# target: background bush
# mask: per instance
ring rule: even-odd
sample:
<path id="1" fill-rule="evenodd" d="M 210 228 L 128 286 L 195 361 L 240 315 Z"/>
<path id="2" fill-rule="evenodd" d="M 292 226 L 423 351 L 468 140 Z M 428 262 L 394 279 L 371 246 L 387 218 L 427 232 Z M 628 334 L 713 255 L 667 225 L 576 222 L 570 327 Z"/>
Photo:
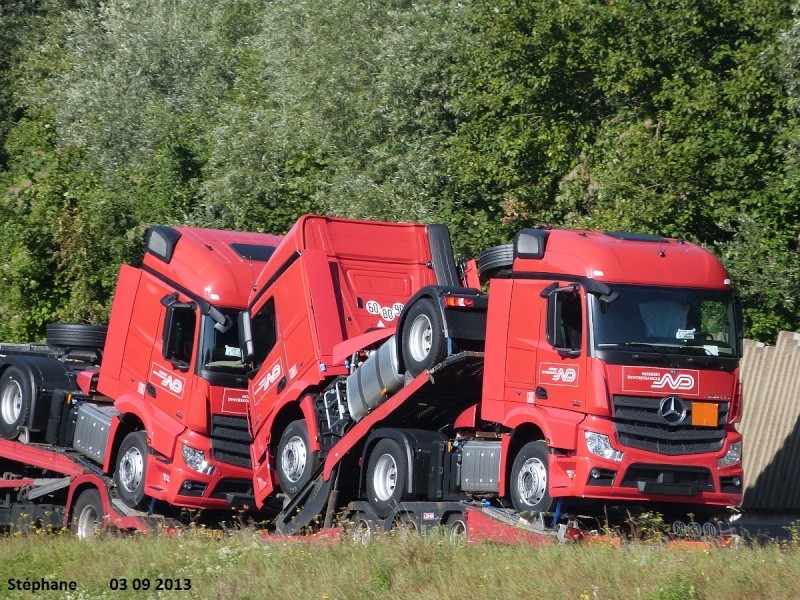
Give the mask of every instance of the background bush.
<path id="1" fill-rule="evenodd" d="M 534 224 L 651 232 L 693 240 L 717 253 L 729 268 L 745 304 L 746 336 L 771 343 L 780 329 L 800 329 L 800 159 L 800 17 L 782 1 L 590 0 L 494 0 L 434 1 L 294 0 L 209 2 L 205 0 L 38 0 L 0 5 L 0 248 L 0 340 L 41 339 L 47 321 L 105 320 L 119 263 L 137 259 L 146 227 L 155 223 L 284 232 L 304 212 L 449 224 L 457 251 L 474 255 L 487 246 L 507 241 L 519 227 Z"/>

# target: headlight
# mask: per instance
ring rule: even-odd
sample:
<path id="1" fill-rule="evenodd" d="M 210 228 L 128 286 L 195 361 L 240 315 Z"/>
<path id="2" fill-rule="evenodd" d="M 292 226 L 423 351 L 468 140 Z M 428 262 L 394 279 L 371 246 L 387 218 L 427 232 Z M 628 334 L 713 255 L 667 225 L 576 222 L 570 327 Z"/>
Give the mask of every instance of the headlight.
<path id="1" fill-rule="evenodd" d="M 205 453 L 201 450 L 193 448 L 183 443 L 183 458 L 186 465 L 190 468 L 202 474 L 211 475 L 214 471 L 214 467 L 208 464 Z"/>
<path id="2" fill-rule="evenodd" d="M 730 466 L 740 462 L 742 458 L 741 452 L 742 452 L 742 442 L 731 443 L 725 456 L 719 459 L 718 460 L 718 467 L 724 467 Z"/>
<path id="3" fill-rule="evenodd" d="M 593 454 L 608 460 L 619 462 L 623 459 L 623 452 L 615 449 L 611 444 L 609 436 L 589 431 L 585 431 L 585 439 L 588 450 Z"/>

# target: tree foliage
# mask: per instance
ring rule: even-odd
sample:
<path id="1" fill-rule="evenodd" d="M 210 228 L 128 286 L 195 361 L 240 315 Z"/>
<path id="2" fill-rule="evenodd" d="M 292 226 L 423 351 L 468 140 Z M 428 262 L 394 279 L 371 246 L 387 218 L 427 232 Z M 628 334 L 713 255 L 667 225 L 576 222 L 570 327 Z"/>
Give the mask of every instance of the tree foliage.
<path id="1" fill-rule="evenodd" d="M 136 259 L 145 227 L 155 222 L 283 232 L 303 212 L 450 224 L 457 250 L 473 254 L 531 224 L 654 232 L 697 241 L 717 253 L 729 267 L 744 301 L 748 335 L 768 341 L 781 329 L 800 329 L 800 201 L 800 60 L 800 16 L 782 1 L 684 0 L 466 0 L 458 3 L 427 0 L 233 0 L 219 4 L 200 0 L 40 0 L 0 4 L 0 184 L 3 266 L 0 296 L 0 338 L 21 340 L 42 337 L 44 324 L 53 320 L 103 320 L 120 263 Z"/>

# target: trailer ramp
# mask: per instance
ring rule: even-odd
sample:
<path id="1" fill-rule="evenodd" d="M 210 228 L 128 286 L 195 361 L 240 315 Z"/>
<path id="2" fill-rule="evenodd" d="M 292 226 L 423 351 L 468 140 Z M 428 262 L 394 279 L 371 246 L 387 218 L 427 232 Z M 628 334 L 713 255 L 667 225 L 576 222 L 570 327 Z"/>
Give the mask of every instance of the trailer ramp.
<path id="1" fill-rule="evenodd" d="M 403 388 L 356 423 L 344 435 L 331 449 L 319 469 L 275 518 L 276 531 L 285 535 L 294 534 L 310 524 L 322 514 L 336 492 L 335 487 L 336 471 L 344 458 L 361 445 L 371 431 L 378 427 L 414 427 L 423 425 L 427 429 L 435 431 L 449 424 L 466 409 L 480 401 L 483 372 L 483 353 L 471 352 L 463 352 L 448 357 L 443 361 L 409 381 Z"/>

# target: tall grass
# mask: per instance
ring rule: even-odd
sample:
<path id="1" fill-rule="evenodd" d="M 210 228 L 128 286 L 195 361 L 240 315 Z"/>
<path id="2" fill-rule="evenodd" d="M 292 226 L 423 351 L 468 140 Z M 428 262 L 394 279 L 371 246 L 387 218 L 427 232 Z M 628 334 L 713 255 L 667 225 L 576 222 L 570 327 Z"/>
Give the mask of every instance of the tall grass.
<path id="1" fill-rule="evenodd" d="M 172 538 L 164 536 L 121 537 L 102 535 L 89 542 L 54 534 L 4 537 L 0 542 L 0 597 L 39 598 L 184 598 L 261 599 L 412 598 L 436 600 L 455 599 L 557 599 L 738 600 L 800 598 L 800 545 L 795 543 L 724 549 L 673 549 L 657 544 L 640 544 L 619 548 L 601 544 L 555 544 L 542 548 L 485 544 L 453 545 L 443 536 L 380 537 L 365 546 L 345 539 L 332 544 L 291 541 L 264 541 L 254 532 L 243 530 L 222 539 L 194 536 Z M 51 592 L 9 591 L 9 579 L 37 581 L 76 581 L 76 592 Z M 155 591 L 158 579 L 192 583 L 189 591 Z M 114 579 L 118 583 L 125 578 L 128 590 L 112 589 Z M 150 590 L 132 589 L 137 582 L 140 588 L 149 584 Z"/>

